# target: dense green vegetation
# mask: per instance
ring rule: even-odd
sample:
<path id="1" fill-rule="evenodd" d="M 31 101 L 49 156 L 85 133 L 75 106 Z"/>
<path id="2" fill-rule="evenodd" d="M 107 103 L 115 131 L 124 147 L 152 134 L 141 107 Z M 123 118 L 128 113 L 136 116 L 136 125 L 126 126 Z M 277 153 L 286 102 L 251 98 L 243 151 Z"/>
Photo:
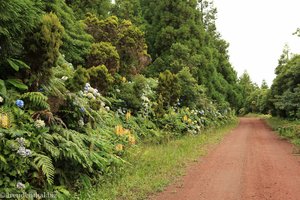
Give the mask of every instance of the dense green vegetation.
<path id="1" fill-rule="evenodd" d="M 0 8 L 0 73 L 0 192 L 4 194 L 21 194 L 51 192 L 58 198 L 69 198 L 72 193 L 95 184 L 104 179 L 113 179 L 120 175 L 121 170 L 137 160 L 130 160 L 130 154 L 138 145 L 166 143 L 171 140 L 187 135 L 201 134 L 204 130 L 224 125 L 234 120 L 235 109 L 239 109 L 242 96 L 236 73 L 228 62 L 227 45 L 215 28 L 216 9 L 207 1 L 147 1 L 131 0 L 117 1 L 113 4 L 107 0 L 66 1 L 62 0 L 45 1 L 35 0 L 14 0 L 1 3 Z"/>
<path id="2" fill-rule="evenodd" d="M 208 150 L 213 146 L 219 143 L 228 132 L 237 125 L 238 120 L 233 120 L 232 123 L 221 127 L 208 130 L 198 135 L 188 135 L 176 140 L 173 140 L 163 145 L 157 145 L 149 144 L 136 146 L 136 148 L 131 149 L 129 154 L 124 158 L 130 162 L 130 165 L 128 165 L 118 172 L 115 177 L 104 178 L 98 182 L 102 183 L 97 187 L 84 189 L 78 194 L 74 198 L 93 200 L 102 199 L 147 199 L 147 197 L 161 191 L 169 184 L 175 181 L 183 175 L 187 166 L 194 162 L 198 161 L 199 156 L 203 156 L 207 154 Z"/>
<path id="3" fill-rule="evenodd" d="M 283 54 L 276 70 L 277 77 L 270 89 L 264 82 L 261 87 L 253 84 L 247 72 L 239 78 L 229 62 L 228 44 L 217 31 L 215 23 L 217 11 L 212 2 L 205 0 L 158 0 L 116 0 L 114 4 L 107 0 L 53 0 L 49 1 L 33 0 L 12 0 L 2 2 L 0 8 L 0 194 L 19 194 L 53 192 L 59 198 L 69 199 L 71 193 L 95 184 L 100 180 L 116 178 L 124 167 L 128 165 L 131 149 L 148 144 L 159 144 L 188 135 L 201 134 L 204 130 L 224 125 L 233 121 L 236 113 L 245 114 L 249 112 L 273 113 L 279 116 L 295 119 L 300 117 L 299 94 L 299 55 L 290 56 L 286 50 Z"/>
<path id="4" fill-rule="evenodd" d="M 281 118 L 275 117 L 268 117 L 266 120 L 269 125 L 284 139 L 286 139 L 290 141 L 295 145 L 299 147 L 300 145 L 300 139 L 299 135 L 300 129 L 300 123 L 299 121 L 295 121 L 285 120 Z M 295 153 L 299 153 L 299 151 L 297 152 L 293 152 Z"/>

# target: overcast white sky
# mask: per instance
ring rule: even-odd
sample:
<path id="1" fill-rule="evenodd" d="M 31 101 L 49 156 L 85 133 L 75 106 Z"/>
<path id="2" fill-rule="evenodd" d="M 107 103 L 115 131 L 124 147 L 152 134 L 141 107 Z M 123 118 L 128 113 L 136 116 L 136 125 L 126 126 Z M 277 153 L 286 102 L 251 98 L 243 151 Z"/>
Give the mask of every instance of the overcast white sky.
<path id="1" fill-rule="evenodd" d="M 292 53 L 300 53 L 300 37 L 292 35 L 300 25 L 300 0 L 218 0 L 214 0 L 214 3 L 218 10 L 217 27 L 223 38 L 230 43 L 229 52 L 231 63 L 240 76 L 246 69 L 250 75 L 252 80 L 260 85 L 264 78 L 270 86 L 275 76 L 274 71 L 285 44 L 287 43 L 290 47 Z"/>

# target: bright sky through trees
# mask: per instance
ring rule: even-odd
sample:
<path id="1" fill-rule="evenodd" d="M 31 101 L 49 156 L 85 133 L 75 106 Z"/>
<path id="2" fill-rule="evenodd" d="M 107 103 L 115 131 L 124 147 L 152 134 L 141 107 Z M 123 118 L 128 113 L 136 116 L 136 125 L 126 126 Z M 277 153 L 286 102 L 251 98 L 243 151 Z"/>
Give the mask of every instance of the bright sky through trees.
<path id="1" fill-rule="evenodd" d="M 292 53 L 300 53 L 300 38 L 294 35 L 293 34 L 300 25 L 300 14 L 299 10 L 300 6 L 300 1 L 296 0 L 275 1 L 271 0 L 253 0 L 249 1 L 231 0 L 215 0 L 214 3 L 218 10 L 217 28 L 225 40 L 230 43 L 229 52 L 231 62 L 240 76 L 246 69 L 250 75 L 252 80 L 260 85 L 263 79 L 267 80 L 269 87 L 275 77 L 274 70 L 278 63 L 279 56 L 281 55 L 284 45 L 287 43 L 290 47 Z"/>

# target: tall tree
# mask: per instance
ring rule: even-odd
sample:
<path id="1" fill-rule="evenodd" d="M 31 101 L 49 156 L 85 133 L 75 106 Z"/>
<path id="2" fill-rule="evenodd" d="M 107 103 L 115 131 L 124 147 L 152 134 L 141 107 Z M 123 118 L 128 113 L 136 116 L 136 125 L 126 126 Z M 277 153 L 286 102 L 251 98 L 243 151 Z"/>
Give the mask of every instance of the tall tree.
<path id="1" fill-rule="evenodd" d="M 0 67 L 3 70 L 7 58 L 12 57 L 20 56 L 23 50 L 22 44 L 25 38 L 26 34 L 31 32 L 35 27 L 39 21 L 39 17 L 41 16 L 42 12 L 40 6 L 36 1 L 28 0 L 11 0 L 9 1 L 1 1 L 0 6 Z"/>
<path id="2" fill-rule="evenodd" d="M 260 88 L 263 89 L 268 89 L 269 87 L 266 81 L 267 80 L 263 80 Z"/>
<path id="3" fill-rule="evenodd" d="M 290 49 L 288 45 L 286 43 L 283 49 L 283 51 L 278 61 L 278 65 L 275 70 L 275 74 L 277 74 L 277 75 L 281 73 L 282 71 L 282 67 L 283 69 L 285 64 L 286 65 L 290 58 Z"/>
<path id="4" fill-rule="evenodd" d="M 112 5 L 111 0 L 66 0 L 66 2 L 74 11 L 77 18 L 78 19 L 84 19 L 87 13 L 91 13 L 97 15 L 95 16 L 104 18 L 108 16 Z"/>
<path id="5" fill-rule="evenodd" d="M 195 0 L 188 1 L 180 0 L 169 1 L 165 0 L 162 1 L 158 0 L 150 1 L 142 0 L 141 4 L 144 16 L 148 24 L 146 32 L 146 36 L 148 41 L 150 52 L 153 58 L 156 59 L 170 49 L 173 43 L 179 42 L 184 43 L 188 43 L 192 46 L 200 46 L 199 41 L 195 38 L 201 37 L 202 26 L 197 26 L 201 23 L 199 19 L 200 15 L 197 9 L 197 1 Z"/>
<path id="6" fill-rule="evenodd" d="M 243 98 L 243 102 L 241 106 L 241 107 L 245 107 L 244 108 L 248 106 L 245 100 L 251 95 L 251 93 L 255 91 L 258 87 L 252 82 L 250 77 L 247 71 L 245 71 L 241 76 L 239 79 L 238 84 L 240 89 L 241 95 L 242 100 Z"/>
<path id="7" fill-rule="evenodd" d="M 30 76 L 32 80 L 33 84 L 32 85 L 33 89 L 37 89 L 39 84 L 47 82 L 51 76 L 51 68 L 56 66 L 57 61 L 60 53 L 59 54 L 60 47 L 62 44 L 62 38 L 64 31 L 64 29 L 56 15 L 52 13 L 43 16 L 41 21 L 39 25 L 31 36 L 28 36 L 27 40 L 25 44 L 26 50 L 26 58 L 31 67 Z"/>
<path id="8" fill-rule="evenodd" d="M 115 4 L 112 7 L 112 14 L 116 16 L 121 19 L 125 19 L 130 21 L 135 25 L 141 27 L 143 27 L 145 22 L 142 15 L 142 11 L 140 3 L 140 0 L 115 0 Z"/>
<path id="9" fill-rule="evenodd" d="M 120 19 L 115 16 L 111 16 L 103 20 L 98 18 L 94 15 L 89 14 L 85 21 L 86 26 L 86 30 L 94 37 L 94 40 L 99 44 L 95 45 L 94 44 L 91 52 L 92 56 L 89 56 L 89 64 L 95 65 L 96 61 L 97 65 L 102 64 L 114 63 L 107 66 L 110 72 L 118 72 L 123 75 L 126 76 L 134 75 L 140 73 L 143 68 L 149 64 L 150 58 L 147 52 L 147 47 L 143 32 L 136 26 L 129 21 Z M 93 59 L 97 57 L 97 61 Z"/>
<path id="10" fill-rule="evenodd" d="M 277 75 L 272 84 L 271 89 L 270 99 L 273 104 L 273 113 L 282 117 L 300 118 L 299 92 L 300 90 L 300 55 L 295 55 L 292 57 L 283 64 L 279 65 L 280 67 L 279 69 L 277 66 L 276 71 Z"/>
<path id="11" fill-rule="evenodd" d="M 92 39 L 90 35 L 85 32 L 84 28 L 84 24 L 76 19 L 74 11 L 66 4 L 64 0 L 54 0 L 52 1 L 44 1 L 45 7 L 44 9 L 48 12 L 53 12 L 57 15 L 65 29 L 63 36 L 63 44 L 61 50 L 62 54 L 64 54 L 66 60 L 76 65 L 81 65 L 85 63 L 85 59 L 89 51 L 91 45 Z"/>
<path id="12" fill-rule="evenodd" d="M 222 39 L 215 26 L 216 13 L 216 9 L 210 1 L 198 1 L 194 0 L 190 1 L 179 0 L 171 1 L 167 0 L 155 1 L 150 1 L 142 0 L 141 3 L 143 14 L 147 23 L 146 28 L 146 36 L 149 47 L 149 51 L 154 61 L 148 68 L 146 74 L 154 76 L 165 70 L 169 70 L 173 73 L 177 73 L 185 67 L 188 67 L 199 84 L 207 87 L 208 95 L 221 104 L 230 102 L 233 106 L 237 101 L 239 91 L 237 84 L 237 75 L 229 62 L 229 58 L 227 50 L 228 44 Z"/>

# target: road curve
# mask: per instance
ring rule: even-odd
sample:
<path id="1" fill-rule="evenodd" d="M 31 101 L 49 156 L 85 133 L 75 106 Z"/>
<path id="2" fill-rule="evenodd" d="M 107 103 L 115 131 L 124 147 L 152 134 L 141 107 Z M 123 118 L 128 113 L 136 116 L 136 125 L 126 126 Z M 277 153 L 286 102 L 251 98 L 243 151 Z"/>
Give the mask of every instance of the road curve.
<path id="1" fill-rule="evenodd" d="M 239 126 L 235 129 L 213 150 L 205 157 L 188 169 L 186 174 L 181 181 L 166 188 L 164 192 L 150 198 L 152 199 L 161 200 L 300 200 L 300 158 L 292 154 L 293 150 L 292 145 L 276 136 L 262 120 L 254 118 L 241 118 Z"/>

